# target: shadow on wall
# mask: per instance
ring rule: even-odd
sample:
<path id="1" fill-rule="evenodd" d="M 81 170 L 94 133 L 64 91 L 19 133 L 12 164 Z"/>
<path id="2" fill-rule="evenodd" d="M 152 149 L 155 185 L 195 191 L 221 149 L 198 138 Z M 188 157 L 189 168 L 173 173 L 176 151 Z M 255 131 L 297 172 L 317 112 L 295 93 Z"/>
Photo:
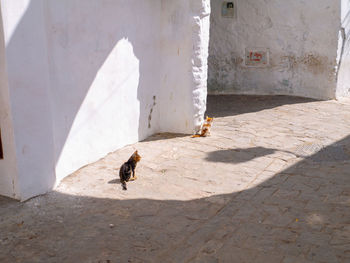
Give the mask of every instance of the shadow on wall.
<path id="1" fill-rule="evenodd" d="M 50 82 L 49 87 L 41 87 L 49 90 L 53 123 L 41 121 L 39 128 L 45 130 L 53 129 L 54 150 L 48 148 L 48 152 L 55 152 L 55 167 L 60 158 L 71 161 L 73 157 L 79 159 L 71 168 L 78 169 L 81 165 L 95 160 L 100 157 L 96 152 L 105 154 L 128 143 L 133 143 L 150 135 L 157 129 L 157 101 L 159 48 L 158 43 L 159 10 L 160 4 L 150 1 L 123 0 L 102 2 L 93 0 L 79 1 L 63 0 L 65 1 L 31 1 L 7 46 L 8 52 L 18 57 L 25 56 L 26 49 L 19 49 L 30 38 L 34 38 L 33 30 L 42 26 L 32 22 L 44 5 L 46 28 L 44 28 L 47 39 Z M 43 101 L 41 89 L 38 94 L 31 94 L 31 98 L 25 102 L 34 105 Z M 11 89 L 16 89 L 18 84 L 24 91 L 31 83 L 33 76 L 27 76 L 28 83 L 16 82 Z M 23 61 L 16 61 L 22 64 L 19 68 L 36 67 L 29 62 L 23 66 Z M 47 60 L 45 51 L 37 50 L 43 60 Z M 40 138 L 33 135 L 33 141 L 40 142 Z M 64 147 L 68 147 L 66 156 L 62 155 Z M 73 172 L 62 169 L 62 173 Z M 12 64 L 12 71 L 17 65 Z M 32 130 L 32 126 L 24 129 Z M 34 115 L 38 120 L 41 116 Z M 35 39 L 28 42 L 35 43 Z"/>
<path id="2" fill-rule="evenodd" d="M 22 261 L 29 258 L 36 262 L 166 262 L 170 259 L 174 262 L 190 261 L 196 259 L 196 262 L 215 262 L 219 259 L 224 262 L 282 262 L 284 256 L 290 257 L 294 263 L 304 260 L 322 262 L 348 262 L 349 258 L 348 242 L 350 238 L 350 233 L 348 228 L 350 214 L 349 204 L 350 164 L 350 135 L 348 137 L 283 171 L 257 186 L 240 192 L 187 201 L 155 200 L 142 199 L 128 200 L 118 200 L 66 195 L 56 192 L 41 198 L 25 203 L 17 203 L 10 200 L 0 199 L 0 213 L 5 216 L 0 228 L 2 235 L 2 249 L 0 253 L 0 261 Z M 341 161 L 332 157 L 335 148 L 345 154 Z M 38 200 L 41 204 L 35 205 Z M 14 247 L 19 248 L 14 252 Z"/>

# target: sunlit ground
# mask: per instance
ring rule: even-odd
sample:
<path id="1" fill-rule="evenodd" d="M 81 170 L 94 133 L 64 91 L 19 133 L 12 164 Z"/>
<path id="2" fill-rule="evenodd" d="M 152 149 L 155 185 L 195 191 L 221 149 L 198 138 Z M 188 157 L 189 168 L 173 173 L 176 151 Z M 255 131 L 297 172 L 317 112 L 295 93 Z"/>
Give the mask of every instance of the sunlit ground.
<path id="1" fill-rule="evenodd" d="M 350 103 L 330 101 L 322 102 L 304 99 L 279 96 L 275 97 L 242 96 L 208 97 L 208 115 L 215 118 L 210 138 L 191 138 L 187 135 L 165 134 L 155 135 L 145 141 L 121 149 L 67 177 L 54 192 L 21 204 L 7 199 L 0 199 L 0 245 L 0 262 L 245 262 L 350 262 Z M 122 190 L 118 177 L 119 167 L 137 149 L 143 158 L 136 168 L 137 181 L 129 182 L 127 191 Z"/>

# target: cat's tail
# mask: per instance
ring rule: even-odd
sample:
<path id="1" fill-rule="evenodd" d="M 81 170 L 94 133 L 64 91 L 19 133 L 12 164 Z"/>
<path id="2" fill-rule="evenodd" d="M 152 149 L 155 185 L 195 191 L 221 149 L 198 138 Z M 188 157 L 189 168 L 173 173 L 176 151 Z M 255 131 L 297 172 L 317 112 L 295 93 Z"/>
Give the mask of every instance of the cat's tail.
<path id="1" fill-rule="evenodd" d="M 126 182 L 124 181 L 121 182 L 123 189 L 123 190 L 127 190 Z"/>
<path id="2" fill-rule="evenodd" d="M 196 135 L 192 135 L 191 138 L 195 138 L 200 137 L 202 136 L 199 134 L 194 134 Z"/>

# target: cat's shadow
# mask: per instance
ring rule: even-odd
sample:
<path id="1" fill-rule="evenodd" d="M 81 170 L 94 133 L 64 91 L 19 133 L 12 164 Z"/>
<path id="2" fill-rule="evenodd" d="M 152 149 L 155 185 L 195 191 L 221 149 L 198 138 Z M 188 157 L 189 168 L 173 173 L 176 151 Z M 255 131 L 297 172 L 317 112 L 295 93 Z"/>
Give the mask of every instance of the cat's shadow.
<path id="1" fill-rule="evenodd" d="M 121 184 L 120 179 L 114 179 L 112 180 L 111 180 L 107 183 L 110 184 Z"/>

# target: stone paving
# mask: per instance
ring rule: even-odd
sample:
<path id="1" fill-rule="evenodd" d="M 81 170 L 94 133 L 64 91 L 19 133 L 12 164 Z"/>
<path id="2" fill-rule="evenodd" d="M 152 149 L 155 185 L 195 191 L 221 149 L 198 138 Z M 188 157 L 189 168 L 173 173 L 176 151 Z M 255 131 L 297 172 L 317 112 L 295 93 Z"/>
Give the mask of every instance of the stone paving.
<path id="1" fill-rule="evenodd" d="M 20 203 L 0 197 L 0 262 L 204 262 L 278 262 L 282 263 L 321 262 L 350 262 L 350 102 L 320 101 L 280 96 L 274 97 L 242 96 L 209 96 L 208 101 L 208 115 L 215 117 L 211 138 L 191 138 L 185 135 L 167 134 L 154 135 L 145 141 L 125 147 L 67 177 L 56 190 L 48 194 Z M 137 168 L 138 180 L 128 183 L 128 191 L 123 191 L 117 177 L 119 167 L 136 148 L 143 157 Z"/>

